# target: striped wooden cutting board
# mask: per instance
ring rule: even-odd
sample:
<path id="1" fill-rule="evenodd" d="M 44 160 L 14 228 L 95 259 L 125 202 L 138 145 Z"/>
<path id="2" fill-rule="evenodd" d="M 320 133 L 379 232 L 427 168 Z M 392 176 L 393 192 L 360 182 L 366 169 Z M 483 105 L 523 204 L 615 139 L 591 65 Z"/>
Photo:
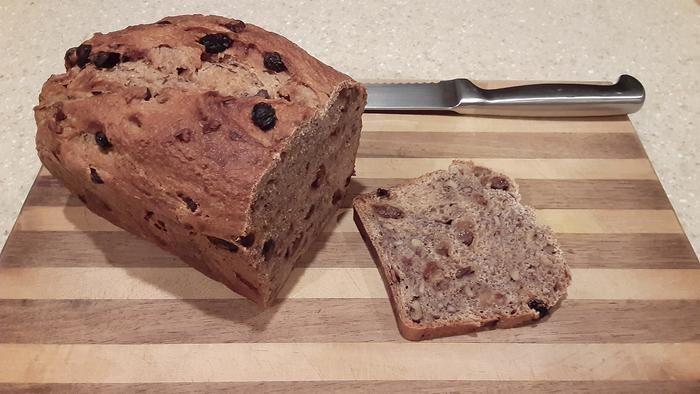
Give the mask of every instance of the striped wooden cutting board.
<path id="1" fill-rule="evenodd" d="M 700 267 L 628 118 L 532 120 L 444 116 L 367 114 L 351 195 L 447 166 L 452 158 L 469 158 L 512 175 L 520 183 L 524 200 L 538 210 L 538 218 L 556 231 L 573 270 L 573 280 L 568 297 L 556 312 L 538 324 L 509 330 L 495 330 L 419 343 L 406 342 L 399 336 L 381 279 L 352 222 L 349 195 L 337 219 L 292 275 L 277 307 L 262 311 L 161 250 L 126 233 L 90 213 L 45 170 L 41 170 L 0 258 L 0 391 L 130 392 L 138 390 L 174 392 L 189 391 L 389 391 L 573 391 L 577 390 L 641 392 L 700 391 Z"/>

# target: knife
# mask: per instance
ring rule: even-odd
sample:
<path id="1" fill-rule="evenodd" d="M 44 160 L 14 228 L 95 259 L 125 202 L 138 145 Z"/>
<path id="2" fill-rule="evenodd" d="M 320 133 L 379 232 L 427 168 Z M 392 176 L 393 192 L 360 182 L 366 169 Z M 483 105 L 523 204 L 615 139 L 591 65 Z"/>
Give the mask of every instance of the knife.
<path id="1" fill-rule="evenodd" d="M 404 113 L 419 112 L 453 112 L 466 115 L 482 115 L 524 117 L 577 117 L 622 115 L 637 112 L 642 106 L 645 99 L 645 91 L 643 85 L 635 78 L 629 75 L 621 75 L 615 84 L 553 83 L 532 84 L 493 89 L 482 89 L 467 79 L 455 79 L 432 83 L 401 83 L 367 84 L 368 100 L 365 112 L 400 112 Z"/>

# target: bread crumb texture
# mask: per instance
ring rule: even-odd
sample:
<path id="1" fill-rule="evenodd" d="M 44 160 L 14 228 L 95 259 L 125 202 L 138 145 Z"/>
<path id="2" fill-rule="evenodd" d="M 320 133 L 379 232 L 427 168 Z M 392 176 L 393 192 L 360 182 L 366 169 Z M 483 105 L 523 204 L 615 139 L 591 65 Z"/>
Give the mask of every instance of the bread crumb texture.
<path id="1" fill-rule="evenodd" d="M 565 296 L 571 277 L 561 251 L 550 229 L 536 223 L 534 210 L 521 204 L 517 184 L 507 176 L 469 162 L 454 161 L 448 169 L 430 173 L 406 184 L 359 196 L 354 201 L 357 223 L 374 254 L 387 285 L 402 333 L 410 339 L 421 339 L 467 332 L 486 326 L 511 327 L 542 318 Z"/>

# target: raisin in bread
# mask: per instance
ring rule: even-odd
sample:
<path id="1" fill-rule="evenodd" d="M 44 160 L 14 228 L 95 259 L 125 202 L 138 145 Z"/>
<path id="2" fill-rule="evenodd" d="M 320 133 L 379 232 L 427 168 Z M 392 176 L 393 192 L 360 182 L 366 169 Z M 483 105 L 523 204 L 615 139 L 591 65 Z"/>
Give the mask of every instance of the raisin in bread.
<path id="1" fill-rule="evenodd" d="M 68 50 L 65 57 L 66 73 L 51 76 L 43 87 L 35 113 L 37 127 L 37 150 L 43 164 L 94 212 L 126 230 L 154 242 L 212 278 L 260 304 L 270 305 L 292 268 L 335 211 L 352 175 L 366 97 L 365 89 L 353 79 L 325 65 L 283 37 L 237 20 L 215 16 L 172 16 L 153 24 L 134 26 L 108 34 L 97 34 L 77 47 Z"/>
<path id="2" fill-rule="evenodd" d="M 356 197 L 354 201 L 355 221 L 375 259 L 386 284 L 400 331 L 406 339 L 417 340 L 459 334 L 490 325 L 502 328 L 512 327 L 541 318 L 565 296 L 570 280 L 570 272 L 550 229 L 536 223 L 534 210 L 521 204 L 517 185 L 506 176 L 468 162 L 455 161 L 445 170 L 429 173 L 406 184 Z"/>

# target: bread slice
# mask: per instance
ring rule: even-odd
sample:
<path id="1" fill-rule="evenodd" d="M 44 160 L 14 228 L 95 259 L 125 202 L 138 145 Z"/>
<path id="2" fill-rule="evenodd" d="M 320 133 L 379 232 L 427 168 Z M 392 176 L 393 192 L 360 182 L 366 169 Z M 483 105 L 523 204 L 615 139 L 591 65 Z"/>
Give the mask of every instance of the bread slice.
<path id="1" fill-rule="evenodd" d="M 353 203 L 356 223 L 378 266 L 387 288 L 401 334 L 412 341 L 464 333 L 492 325 L 501 328 L 509 328 L 542 318 L 565 296 L 571 277 L 561 251 L 549 228 L 536 223 L 534 210 L 521 204 L 517 184 L 506 176 L 469 162 L 455 161 L 447 169 L 429 173 L 406 184 L 358 196 Z"/>

